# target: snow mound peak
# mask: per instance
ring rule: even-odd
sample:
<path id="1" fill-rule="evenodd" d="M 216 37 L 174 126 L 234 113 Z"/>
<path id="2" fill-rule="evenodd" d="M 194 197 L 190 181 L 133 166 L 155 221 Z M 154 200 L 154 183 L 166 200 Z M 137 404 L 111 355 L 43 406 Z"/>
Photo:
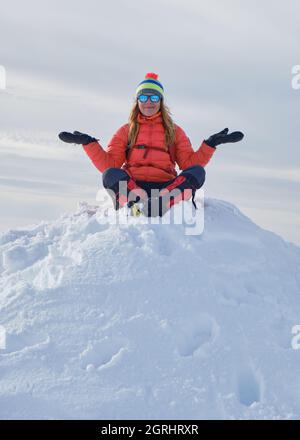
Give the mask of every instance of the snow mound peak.
<path id="1" fill-rule="evenodd" d="M 233 205 L 220 200 L 205 199 L 205 228 L 201 235 L 186 235 L 183 225 L 148 224 L 131 217 L 126 224 L 108 224 L 96 208 L 81 205 L 77 212 L 63 216 L 54 222 L 43 222 L 24 229 L 10 230 L 0 235 L 0 328 L 5 335 L 5 347 L 0 345 L 1 386 L 0 391 L 0 418 L 66 418 L 129 419 L 276 418 L 300 418 L 300 383 L 298 372 L 300 352 L 292 348 L 292 327 L 300 323 L 300 248 L 255 225 Z"/>

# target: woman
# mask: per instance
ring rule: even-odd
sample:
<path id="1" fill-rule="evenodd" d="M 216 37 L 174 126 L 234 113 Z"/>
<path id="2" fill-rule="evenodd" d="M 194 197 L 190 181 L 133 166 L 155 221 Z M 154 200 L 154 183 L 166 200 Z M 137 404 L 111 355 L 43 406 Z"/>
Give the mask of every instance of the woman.
<path id="1" fill-rule="evenodd" d="M 227 128 L 203 141 L 197 152 L 193 150 L 189 139 L 181 128 L 173 122 L 169 110 L 164 102 L 164 88 L 158 80 L 158 75 L 153 73 L 147 73 L 144 80 L 140 82 L 136 90 L 136 98 L 130 114 L 128 123 L 119 128 L 109 143 L 107 151 L 103 149 L 96 139 L 88 135 L 75 131 L 73 133 L 63 132 L 59 134 L 59 138 L 65 142 L 78 144 L 82 144 L 85 151 L 99 171 L 103 173 L 103 184 L 113 198 L 115 210 L 126 205 L 130 207 L 133 215 L 138 215 L 142 212 L 148 216 L 163 216 L 171 206 L 183 200 L 188 200 L 192 197 L 193 203 L 196 190 L 203 186 L 205 179 L 205 172 L 204 168 L 215 152 L 217 144 L 240 141 L 244 136 L 240 131 L 229 134 Z M 175 168 L 176 163 L 182 171 L 178 176 Z"/>

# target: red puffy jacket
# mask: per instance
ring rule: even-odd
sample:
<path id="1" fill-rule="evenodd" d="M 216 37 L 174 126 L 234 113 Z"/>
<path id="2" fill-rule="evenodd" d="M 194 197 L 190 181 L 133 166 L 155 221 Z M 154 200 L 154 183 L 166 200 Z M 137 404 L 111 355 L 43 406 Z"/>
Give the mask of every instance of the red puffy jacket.
<path id="1" fill-rule="evenodd" d="M 165 145 L 165 133 L 160 112 L 151 117 L 146 117 L 141 114 L 138 115 L 139 131 L 137 137 L 135 146 L 130 150 L 126 158 L 126 152 L 128 141 L 128 123 L 119 128 L 110 141 L 106 152 L 97 141 L 93 142 L 84 146 L 84 149 L 94 164 L 100 172 L 104 172 L 108 168 L 113 167 L 125 169 L 134 180 L 139 180 L 155 182 L 163 182 L 173 179 L 177 174 L 175 170 L 176 162 L 181 170 L 183 170 L 194 165 L 200 165 L 205 166 L 209 161 L 216 150 L 203 142 L 196 152 L 193 150 L 189 139 L 181 128 L 175 124 L 175 143 L 167 149 Z"/>

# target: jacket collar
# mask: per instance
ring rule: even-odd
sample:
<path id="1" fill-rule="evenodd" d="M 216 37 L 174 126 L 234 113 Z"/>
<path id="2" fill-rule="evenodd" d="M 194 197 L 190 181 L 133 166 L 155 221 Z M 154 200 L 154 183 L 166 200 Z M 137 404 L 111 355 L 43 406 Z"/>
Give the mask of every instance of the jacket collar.
<path id="1" fill-rule="evenodd" d="M 137 119 L 138 123 L 142 124 L 149 123 L 155 123 L 162 122 L 161 110 L 154 115 L 149 117 L 142 115 L 143 114 L 139 112 Z"/>

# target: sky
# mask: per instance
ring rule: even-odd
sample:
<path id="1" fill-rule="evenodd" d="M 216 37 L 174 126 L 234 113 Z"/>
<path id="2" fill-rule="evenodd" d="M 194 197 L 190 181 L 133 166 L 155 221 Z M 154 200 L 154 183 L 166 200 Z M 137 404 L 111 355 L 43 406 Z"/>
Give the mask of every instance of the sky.
<path id="1" fill-rule="evenodd" d="M 98 138 L 105 149 L 114 132 L 127 121 L 136 87 L 147 72 L 157 72 L 164 87 L 166 103 L 170 108 L 175 122 L 185 130 L 196 150 L 204 139 L 226 127 L 245 132 L 244 141 L 234 144 L 220 145 L 206 170 L 205 196 L 226 200 L 234 204 L 260 226 L 277 233 L 287 240 L 300 244 L 300 208 L 299 197 L 300 181 L 299 116 L 300 88 L 295 87 L 295 66 L 300 65 L 299 45 L 300 37 L 300 5 L 298 1 L 208 0 L 203 1 L 185 0 L 122 1 L 30 0 L 26 2 L 0 0 L 0 65 L 6 74 L 6 89 L 0 89 L 0 231 L 23 226 L 42 220 L 54 219 L 65 212 L 73 211 L 82 199 L 94 204 L 97 190 L 102 185 L 101 175 L 92 165 L 80 146 L 63 144 L 57 136 L 60 131 L 80 130 Z"/>

